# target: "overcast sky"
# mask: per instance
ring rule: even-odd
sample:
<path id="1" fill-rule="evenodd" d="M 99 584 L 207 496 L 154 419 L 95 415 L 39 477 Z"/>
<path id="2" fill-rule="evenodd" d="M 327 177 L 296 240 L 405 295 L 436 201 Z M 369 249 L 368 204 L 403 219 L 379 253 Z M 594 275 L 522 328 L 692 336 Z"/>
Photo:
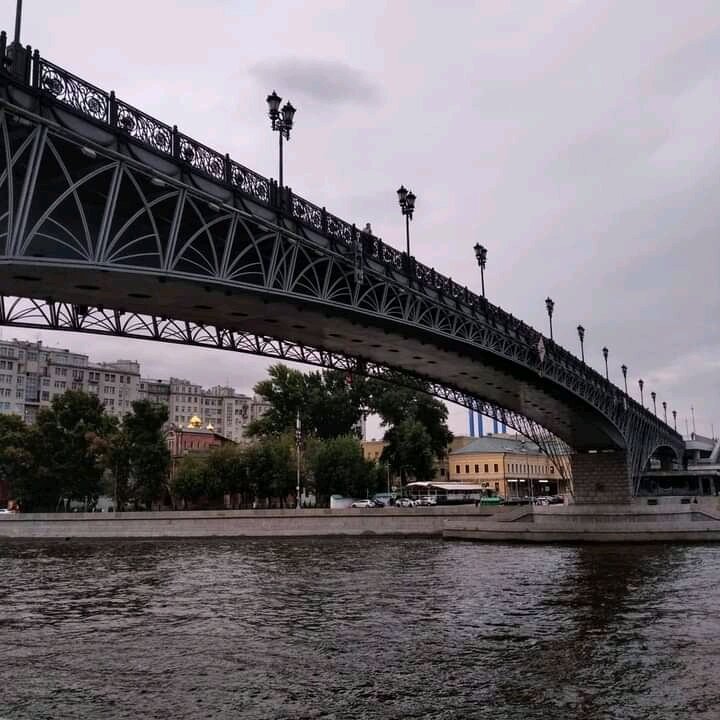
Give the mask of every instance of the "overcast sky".
<path id="1" fill-rule="evenodd" d="M 472 247 L 478 240 L 488 248 L 486 286 L 489 299 L 536 327 L 546 329 L 545 296 L 555 299 L 555 339 L 579 354 L 576 325 L 586 326 L 586 358 L 601 370 L 603 344 L 610 349 L 611 378 L 621 385 L 620 364 L 627 363 L 633 392 L 639 377 L 677 412 L 682 431 L 694 405 L 699 433 L 720 430 L 720 203 L 720 3 L 700 0 L 570 1 L 566 0 L 334 2 L 169 1 L 25 0 L 22 40 L 52 60 L 267 176 L 277 177 L 277 136 L 270 131 L 264 96 L 274 89 L 297 108 L 295 131 L 286 149 L 285 180 L 298 193 L 358 226 L 371 221 L 374 232 L 392 245 L 404 246 L 404 225 L 394 190 L 402 183 L 418 194 L 411 234 L 413 255 L 461 283 L 480 288 Z M 27 337 L 87 352 L 97 359 L 137 358 L 148 377 L 178 375 L 206 385 L 227 381 L 246 391 L 263 375 L 266 361 L 223 353 L 116 340 L 3 329 L 3 337 Z M 13 29 L 15 2 L 0 0 L 5 28 Z M 452 430 L 466 431 L 465 411 L 452 409 Z"/>

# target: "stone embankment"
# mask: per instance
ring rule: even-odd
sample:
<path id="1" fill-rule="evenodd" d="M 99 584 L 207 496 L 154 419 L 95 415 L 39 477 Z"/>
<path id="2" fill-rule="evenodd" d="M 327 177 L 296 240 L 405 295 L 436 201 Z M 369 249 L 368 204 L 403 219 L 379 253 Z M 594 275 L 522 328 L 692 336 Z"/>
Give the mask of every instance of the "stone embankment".
<path id="1" fill-rule="evenodd" d="M 449 519 L 442 535 L 446 539 L 484 541 L 554 543 L 559 542 L 713 542 L 720 542 L 720 499 L 716 497 L 678 498 L 634 498 L 631 503 L 622 505 L 608 505 L 572 504 L 563 506 L 523 507 L 481 521 L 463 518 Z"/>
<path id="2" fill-rule="evenodd" d="M 24 513 L 0 515 L 0 539 L 143 538 L 305 536 L 360 535 L 441 536 L 447 521 L 451 519 L 467 524 L 492 516 L 496 511 L 467 505 L 449 507 L 347 509 L 339 510 L 319 509 L 283 510 L 205 511 L 97 513 Z"/>

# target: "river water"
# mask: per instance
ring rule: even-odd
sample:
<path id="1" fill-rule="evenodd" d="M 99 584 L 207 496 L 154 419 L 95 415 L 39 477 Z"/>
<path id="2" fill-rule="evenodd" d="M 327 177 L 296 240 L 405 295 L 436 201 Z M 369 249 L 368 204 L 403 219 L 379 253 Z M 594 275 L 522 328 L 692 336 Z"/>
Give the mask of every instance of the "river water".
<path id="1" fill-rule="evenodd" d="M 0 544 L 0 718 L 64 719 L 189 718 L 354 718 L 633 719 L 720 718 L 720 588 L 720 546 L 538 546 L 450 543 L 434 539 L 343 539 L 126 542 L 39 544 Z"/>

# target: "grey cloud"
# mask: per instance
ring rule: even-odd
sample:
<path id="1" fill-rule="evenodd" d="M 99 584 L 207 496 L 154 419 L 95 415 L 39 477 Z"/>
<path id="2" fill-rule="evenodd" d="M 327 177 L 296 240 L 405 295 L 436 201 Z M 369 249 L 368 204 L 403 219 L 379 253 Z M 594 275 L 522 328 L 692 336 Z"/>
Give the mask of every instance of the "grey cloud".
<path id="1" fill-rule="evenodd" d="M 310 98 L 331 104 L 353 103 L 375 105 L 381 100 L 381 93 L 379 87 L 366 78 L 362 72 L 339 61 L 288 57 L 256 63 L 249 71 L 265 88 L 281 87 L 287 92 L 298 93 Z"/>

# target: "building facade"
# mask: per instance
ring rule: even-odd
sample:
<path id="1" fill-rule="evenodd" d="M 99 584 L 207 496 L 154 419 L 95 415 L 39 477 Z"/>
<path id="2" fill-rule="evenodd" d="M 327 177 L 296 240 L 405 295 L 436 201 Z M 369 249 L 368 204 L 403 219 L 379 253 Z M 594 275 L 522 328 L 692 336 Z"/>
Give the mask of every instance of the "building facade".
<path id="1" fill-rule="evenodd" d="M 188 425 L 194 416 L 200 417 L 202 426 L 212 425 L 220 435 L 236 442 L 243 441 L 248 424 L 262 415 L 269 405 L 257 396 L 251 397 L 237 392 L 234 388 L 220 385 L 206 389 L 187 380 L 172 378 L 168 380 L 142 378 L 139 362 L 129 360 L 119 360 L 108 363 L 93 363 L 87 355 L 64 349 L 45 347 L 41 341 L 0 340 L 0 413 L 18 415 L 29 424 L 34 423 L 41 408 L 49 406 L 54 398 L 69 390 L 77 390 L 96 395 L 108 414 L 120 418 L 132 411 L 132 402 L 144 399 L 168 406 L 169 424 L 178 428 Z"/>

